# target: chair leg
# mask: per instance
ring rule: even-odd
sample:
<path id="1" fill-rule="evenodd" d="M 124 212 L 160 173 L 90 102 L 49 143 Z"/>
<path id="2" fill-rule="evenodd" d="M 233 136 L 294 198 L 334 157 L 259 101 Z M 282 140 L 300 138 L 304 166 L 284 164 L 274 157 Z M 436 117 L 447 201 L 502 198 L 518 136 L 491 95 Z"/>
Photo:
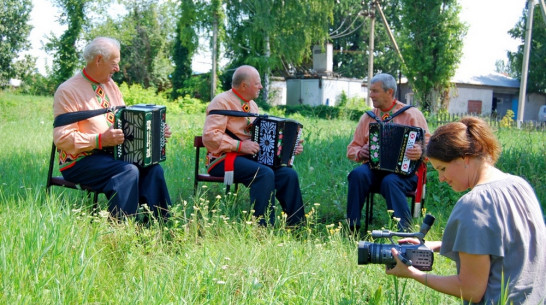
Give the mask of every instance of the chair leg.
<path id="1" fill-rule="evenodd" d="M 373 215 L 372 216 L 373 206 L 373 193 L 369 193 L 366 199 L 365 204 L 365 219 L 364 230 L 367 234 L 369 223 L 371 222 Z"/>
<path id="2" fill-rule="evenodd" d="M 411 199 L 411 208 L 410 213 L 411 213 L 413 218 L 417 218 L 419 216 L 415 216 L 419 213 L 416 213 L 415 208 L 415 196 L 412 196 Z"/>
<path id="3" fill-rule="evenodd" d="M 98 211 L 99 210 L 98 201 L 98 197 L 99 193 L 98 192 L 94 192 L 93 201 L 93 203 L 94 209 Z"/>

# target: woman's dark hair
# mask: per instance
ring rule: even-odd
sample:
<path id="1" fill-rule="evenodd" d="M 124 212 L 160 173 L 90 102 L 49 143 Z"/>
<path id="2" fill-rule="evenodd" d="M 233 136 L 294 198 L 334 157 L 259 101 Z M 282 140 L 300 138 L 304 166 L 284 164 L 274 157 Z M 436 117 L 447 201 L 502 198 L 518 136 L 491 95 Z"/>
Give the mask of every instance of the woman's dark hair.
<path id="1" fill-rule="evenodd" d="M 497 139 L 489 125 L 482 119 L 474 117 L 466 117 L 456 122 L 454 122 L 438 127 L 430 139 L 426 148 L 426 156 L 444 162 L 450 162 L 461 157 L 475 157 L 485 159 L 494 164 L 495 164 L 499 157 L 501 152 L 501 147 Z"/>

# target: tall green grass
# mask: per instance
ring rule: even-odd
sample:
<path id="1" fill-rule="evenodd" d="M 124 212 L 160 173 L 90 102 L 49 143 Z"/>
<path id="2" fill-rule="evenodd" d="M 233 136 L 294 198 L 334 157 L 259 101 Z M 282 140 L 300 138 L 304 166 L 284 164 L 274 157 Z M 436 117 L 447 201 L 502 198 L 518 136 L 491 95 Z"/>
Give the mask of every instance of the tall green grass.
<path id="1" fill-rule="evenodd" d="M 167 160 L 162 163 L 173 202 L 173 217 L 166 225 L 152 224 L 143 226 L 134 222 L 114 223 L 103 213 L 90 215 L 92 203 L 82 192 L 54 187 L 48 196 L 44 191 L 52 137 L 52 99 L 0 93 L 0 133 L 2 141 L 0 148 L 0 284 L 0 304 L 460 304 L 461 300 L 435 292 L 413 281 L 386 276 L 382 265 L 357 266 L 357 240 L 347 235 L 343 226 L 346 197 L 346 176 L 356 164 L 345 159 L 346 148 L 357 122 L 346 120 L 326 120 L 290 115 L 304 123 L 305 148 L 303 154 L 297 157 L 295 166 L 299 174 L 308 220 L 304 227 L 296 230 L 283 228 L 283 214 L 278 211 L 276 227 L 258 228 L 252 220 L 247 188 L 241 187 L 238 193 L 225 195 L 221 184 L 200 185 L 197 196 L 193 196 L 193 136 L 201 133 L 204 120 L 203 113 L 191 114 L 176 111 L 168 112 L 167 119 L 173 130 L 173 136 L 168 143 Z M 505 150 L 498 165 L 503 169 L 526 177 L 533 185 L 544 205 L 544 135 L 540 133 L 522 133 L 498 131 Z M 434 171 L 430 169 L 426 209 L 438 218 L 427 239 L 439 239 L 450 211 L 459 195 L 437 182 Z M 394 227 L 382 204 L 377 203 L 373 228 Z M 454 263 L 436 255 L 433 272 L 439 274 L 455 274 Z M 99 203 L 105 209 L 107 201 L 101 195 Z"/>

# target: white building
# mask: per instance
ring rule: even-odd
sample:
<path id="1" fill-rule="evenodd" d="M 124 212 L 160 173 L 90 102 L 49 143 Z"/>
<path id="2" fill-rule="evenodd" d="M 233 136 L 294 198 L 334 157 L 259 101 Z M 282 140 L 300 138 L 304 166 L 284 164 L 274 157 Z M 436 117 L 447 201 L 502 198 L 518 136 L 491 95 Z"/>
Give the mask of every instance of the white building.
<path id="1" fill-rule="evenodd" d="M 287 78 L 271 78 L 270 95 L 269 101 L 271 105 L 309 105 L 316 106 L 321 105 L 334 106 L 338 104 L 343 94 L 348 98 L 359 97 L 365 98 L 367 93 L 366 88 L 362 86 L 364 82 L 360 79 L 341 78 L 334 76 L 333 69 L 333 48 L 331 44 L 328 44 L 323 47 L 318 45 L 313 48 L 313 74 L 304 76 L 295 76 Z"/>
<path id="2" fill-rule="evenodd" d="M 507 110 L 512 110 L 515 114 L 514 119 L 517 118 L 520 81 L 516 79 L 497 73 L 489 73 L 491 74 L 474 76 L 462 75 L 456 75 L 452 80 L 454 87 L 450 92 L 450 99 L 448 109 L 449 114 L 463 114 L 472 113 L 484 115 L 489 115 L 495 112 L 498 117 L 502 117 L 506 114 Z M 541 105 L 546 105 L 546 96 L 539 94 L 528 94 L 525 103 L 523 121 L 538 120 L 538 113 Z M 401 86 L 401 101 L 406 103 L 413 104 L 413 93 L 405 81 Z"/>

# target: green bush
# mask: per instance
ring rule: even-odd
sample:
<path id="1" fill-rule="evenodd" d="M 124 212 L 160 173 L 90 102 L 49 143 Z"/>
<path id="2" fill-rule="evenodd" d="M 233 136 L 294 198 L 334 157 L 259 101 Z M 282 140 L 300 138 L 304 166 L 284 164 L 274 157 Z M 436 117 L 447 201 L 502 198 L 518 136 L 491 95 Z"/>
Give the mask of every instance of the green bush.
<path id="1" fill-rule="evenodd" d="M 281 112 L 287 115 L 298 113 L 305 117 L 311 117 L 330 120 L 335 119 L 348 119 L 354 121 L 358 121 L 367 109 L 366 108 L 358 109 L 349 108 L 343 105 L 341 106 L 331 106 L 321 105 L 317 106 L 305 105 L 282 105 L 275 107 Z"/>
<path id="2" fill-rule="evenodd" d="M 126 105 L 147 104 L 166 105 L 168 101 L 166 97 L 161 93 L 157 94 L 154 88 L 144 88 L 139 84 L 134 84 L 130 86 L 126 83 L 122 83 L 119 87 L 123 95 L 124 100 Z"/>

